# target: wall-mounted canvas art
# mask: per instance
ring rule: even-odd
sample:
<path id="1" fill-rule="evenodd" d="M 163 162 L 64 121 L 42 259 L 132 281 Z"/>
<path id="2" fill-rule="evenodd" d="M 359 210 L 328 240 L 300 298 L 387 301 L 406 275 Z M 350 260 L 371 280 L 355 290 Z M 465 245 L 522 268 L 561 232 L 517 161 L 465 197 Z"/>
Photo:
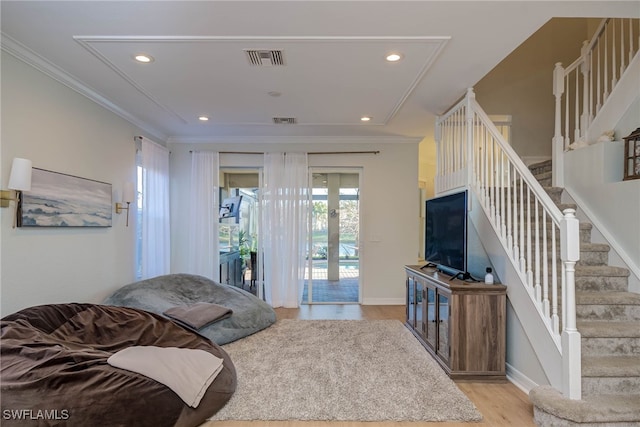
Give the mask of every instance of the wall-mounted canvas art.
<path id="1" fill-rule="evenodd" d="M 110 227 L 112 223 L 112 184 L 41 169 L 33 168 L 31 190 L 23 192 L 18 226 L 27 227 Z"/>

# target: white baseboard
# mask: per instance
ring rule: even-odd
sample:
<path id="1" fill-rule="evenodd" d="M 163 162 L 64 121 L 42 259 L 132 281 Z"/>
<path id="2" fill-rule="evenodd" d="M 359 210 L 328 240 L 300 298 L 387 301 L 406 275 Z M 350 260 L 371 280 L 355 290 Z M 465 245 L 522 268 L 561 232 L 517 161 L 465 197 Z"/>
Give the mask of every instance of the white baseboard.
<path id="1" fill-rule="evenodd" d="M 362 301 L 362 305 L 405 305 L 405 298 L 364 298 Z"/>
<path id="2" fill-rule="evenodd" d="M 528 395 L 530 391 L 539 385 L 533 381 L 521 372 L 514 368 L 514 367 L 507 363 L 506 366 L 506 375 L 508 380 L 515 385 L 521 390 Z"/>

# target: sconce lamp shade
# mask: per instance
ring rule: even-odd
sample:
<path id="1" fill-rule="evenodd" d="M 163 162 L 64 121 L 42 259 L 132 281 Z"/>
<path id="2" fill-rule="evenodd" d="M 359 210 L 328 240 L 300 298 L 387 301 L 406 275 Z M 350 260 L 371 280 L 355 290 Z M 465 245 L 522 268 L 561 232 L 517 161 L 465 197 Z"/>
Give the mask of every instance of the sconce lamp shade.
<path id="1" fill-rule="evenodd" d="M 14 158 L 13 160 L 8 187 L 10 190 L 25 191 L 30 191 L 31 189 L 32 161 L 27 159 L 19 158 Z"/>
<path id="2" fill-rule="evenodd" d="M 130 182 L 124 182 L 122 201 L 126 203 L 130 203 L 134 202 L 135 198 L 134 183 Z"/>

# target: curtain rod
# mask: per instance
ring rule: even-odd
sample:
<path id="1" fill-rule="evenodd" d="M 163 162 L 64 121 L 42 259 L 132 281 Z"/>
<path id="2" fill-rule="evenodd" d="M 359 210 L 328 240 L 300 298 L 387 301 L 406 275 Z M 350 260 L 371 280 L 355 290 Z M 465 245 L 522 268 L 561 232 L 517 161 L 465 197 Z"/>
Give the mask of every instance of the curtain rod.
<path id="1" fill-rule="evenodd" d="M 372 154 L 377 155 L 381 151 L 377 150 L 375 151 L 344 151 L 322 152 L 309 152 L 305 154 L 311 155 L 334 154 Z M 266 154 L 263 152 L 249 152 L 243 151 L 245 152 L 231 151 L 220 151 L 219 154 L 259 154 L 257 155 Z M 193 149 L 188 152 L 193 153 Z"/>

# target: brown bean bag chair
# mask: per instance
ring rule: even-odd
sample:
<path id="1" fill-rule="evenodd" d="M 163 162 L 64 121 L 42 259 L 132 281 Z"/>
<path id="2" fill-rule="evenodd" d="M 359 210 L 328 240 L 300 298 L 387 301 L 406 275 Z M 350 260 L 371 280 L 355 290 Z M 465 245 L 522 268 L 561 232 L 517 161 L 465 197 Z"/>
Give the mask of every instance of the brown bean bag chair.
<path id="1" fill-rule="evenodd" d="M 236 374 L 234 365 L 224 350 L 206 338 L 179 326 L 166 318 L 141 310 L 130 308 L 76 303 L 47 305 L 28 308 L 4 317 L 0 323 L 0 387 L 2 426 L 21 425 L 126 426 L 197 426 L 218 411 L 230 399 L 236 388 Z M 132 346 L 174 347 L 204 350 L 223 360 L 223 368 L 208 388 L 197 407 L 192 408 L 167 386 L 138 373 L 113 367 L 106 362 L 109 357 L 120 350 Z"/>

